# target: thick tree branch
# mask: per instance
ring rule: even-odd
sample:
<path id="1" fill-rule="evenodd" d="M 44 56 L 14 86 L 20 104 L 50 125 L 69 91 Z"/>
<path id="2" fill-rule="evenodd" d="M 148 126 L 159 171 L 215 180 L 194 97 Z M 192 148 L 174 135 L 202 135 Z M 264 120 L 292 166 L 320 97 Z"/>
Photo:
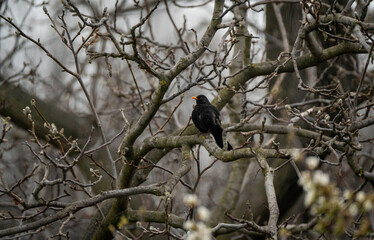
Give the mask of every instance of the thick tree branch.
<path id="1" fill-rule="evenodd" d="M 267 197 L 267 201 L 269 210 L 269 217 L 267 225 L 268 229 L 269 227 L 270 237 L 269 239 L 277 240 L 278 230 L 278 225 L 277 225 L 279 217 L 279 210 L 277 202 L 277 199 L 274 186 L 274 169 L 269 166 L 266 159 L 262 154 L 263 149 L 256 149 L 255 151 L 254 149 L 255 156 L 263 172 L 265 179 L 265 192 Z"/>
<path id="2" fill-rule="evenodd" d="M 272 61 L 261 63 L 251 65 L 231 79 L 228 84 L 237 91 L 241 85 L 242 85 L 250 79 L 259 76 L 265 76 L 273 73 L 294 72 L 293 62 L 287 59 L 280 61 Z M 360 44 L 352 43 L 345 43 L 345 42 L 323 50 L 321 55 L 318 57 L 313 56 L 313 54 L 308 54 L 295 58 L 296 63 L 299 70 L 318 65 L 322 62 L 344 54 L 355 53 L 365 53 L 366 51 L 362 48 Z M 227 103 L 235 93 L 230 88 L 224 87 L 220 92 L 221 100 L 215 99 L 213 102 L 218 109 L 222 109 Z"/>

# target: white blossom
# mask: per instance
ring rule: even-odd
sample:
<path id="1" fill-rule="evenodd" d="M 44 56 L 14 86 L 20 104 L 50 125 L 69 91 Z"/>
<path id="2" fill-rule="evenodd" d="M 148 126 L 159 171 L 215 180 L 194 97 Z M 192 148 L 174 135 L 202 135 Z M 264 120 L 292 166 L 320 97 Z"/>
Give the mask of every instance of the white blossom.
<path id="1" fill-rule="evenodd" d="M 313 182 L 322 186 L 324 186 L 328 185 L 330 181 L 329 176 L 329 175 L 325 173 L 320 170 L 318 170 L 314 172 L 313 177 Z"/>
<path id="2" fill-rule="evenodd" d="M 291 155 L 293 159 L 297 162 L 301 160 L 302 158 L 303 160 L 303 153 L 302 151 L 298 149 L 295 149 L 291 151 Z"/>
<path id="3" fill-rule="evenodd" d="M 183 201 L 187 206 L 192 207 L 196 206 L 198 203 L 198 199 L 196 195 L 194 194 L 189 194 L 185 196 L 184 197 Z"/>
<path id="4" fill-rule="evenodd" d="M 345 189 L 343 194 L 344 200 L 349 200 L 352 196 L 352 195 L 351 191 L 350 191 L 346 189 L 346 191 Z"/>
<path id="5" fill-rule="evenodd" d="M 312 188 L 311 183 L 312 183 L 311 178 L 311 172 L 309 171 L 303 171 L 301 174 L 301 175 L 298 182 L 299 184 L 299 185 L 303 186 L 304 190 L 307 191 Z"/>
<path id="6" fill-rule="evenodd" d="M 193 221 L 189 220 L 187 220 L 184 224 L 184 228 L 188 230 L 191 230 L 195 228 L 194 225 L 195 227 L 195 223 Z"/>
<path id="7" fill-rule="evenodd" d="M 372 201 L 368 199 L 369 200 L 364 201 L 363 206 L 364 210 L 367 211 L 371 211 L 373 207 Z"/>
<path id="8" fill-rule="evenodd" d="M 197 217 L 200 219 L 198 220 L 206 221 L 208 220 L 210 216 L 210 212 L 206 207 L 202 206 L 198 208 L 197 213 Z"/>
<path id="9" fill-rule="evenodd" d="M 304 205 L 308 207 L 309 206 L 312 204 L 315 198 L 316 193 L 315 190 L 316 189 L 311 189 L 307 191 L 306 190 L 306 194 L 304 200 Z"/>
<path id="10" fill-rule="evenodd" d="M 203 223 L 201 222 L 195 224 L 195 229 L 187 233 L 187 237 L 186 240 L 212 240 L 211 229 Z"/>
<path id="11" fill-rule="evenodd" d="M 366 198 L 366 196 L 365 192 L 361 191 L 359 191 L 356 195 L 356 201 L 360 203 L 364 202 Z"/>
<path id="12" fill-rule="evenodd" d="M 318 166 L 320 161 L 318 157 L 314 156 L 311 156 L 307 157 L 305 161 L 306 161 L 306 163 L 307 167 L 311 170 L 315 170 Z"/>
<path id="13" fill-rule="evenodd" d="M 356 216 L 358 213 L 358 208 L 356 204 L 351 204 L 348 209 L 349 213 L 353 216 Z"/>

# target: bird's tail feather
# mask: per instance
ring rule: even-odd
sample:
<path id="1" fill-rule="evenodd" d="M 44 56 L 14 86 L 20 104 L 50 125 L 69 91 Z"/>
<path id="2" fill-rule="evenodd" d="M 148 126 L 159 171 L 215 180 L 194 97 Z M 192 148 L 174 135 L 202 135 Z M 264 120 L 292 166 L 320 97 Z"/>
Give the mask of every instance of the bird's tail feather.
<path id="1" fill-rule="evenodd" d="M 215 140 L 217 145 L 221 148 L 223 148 L 222 132 L 222 131 L 220 132 L 215 132 L 213 133 L 212 131 L 212 134 Z"/>
<path id="2" fill-rule="evenodd" d="M 228 150 L 232 150 L 234 148 L 229 144 L 231 143 L 227 142 L 227 148 Z"/>
<path id="3" fill-rule="evenodd" d="M 212 131 L 212 134 L 215 140 L 217 145 L 221 148 L 223 149 L 224 146 L 223 145 L 222 131 L 218 131 L 213 133 Z M 229 144 L 231 143 L 227 142 L 227 150 L 231 150 L 234 148 Z"/>

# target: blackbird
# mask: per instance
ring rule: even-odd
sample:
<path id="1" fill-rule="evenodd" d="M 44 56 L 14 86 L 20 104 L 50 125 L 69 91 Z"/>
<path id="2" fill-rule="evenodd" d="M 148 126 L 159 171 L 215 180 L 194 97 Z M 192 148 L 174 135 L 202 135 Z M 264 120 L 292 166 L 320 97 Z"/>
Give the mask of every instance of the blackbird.
<path id="1" fill-rule="evenodd" d="M 219 111 L 215 106 L 210 103 L 206 96 L 202 95 L 198 95 L 197 97 L 192 97 L 197 103 L 192 112 L 192 120 L 195 125 L 201 133 L 206 133 L 210 132 L 213 136 L 217 144 L 221 148 L 223 148 L 223 143 L 222 134 L 223 130 L 221 126 L 221 119 Z M 232 147 L 228 142 L 228 150 L 232 150 Z"/>

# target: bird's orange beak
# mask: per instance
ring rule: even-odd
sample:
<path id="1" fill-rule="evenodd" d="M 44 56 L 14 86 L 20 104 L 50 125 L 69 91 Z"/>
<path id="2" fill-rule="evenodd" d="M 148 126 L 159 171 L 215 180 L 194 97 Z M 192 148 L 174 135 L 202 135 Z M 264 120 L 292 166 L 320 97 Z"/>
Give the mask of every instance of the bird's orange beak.
<path id="1" fill-rule="evenodd" d="M 192 97 L 192 99 L 198 100 L 198 98 L 196 97 Z"/>

